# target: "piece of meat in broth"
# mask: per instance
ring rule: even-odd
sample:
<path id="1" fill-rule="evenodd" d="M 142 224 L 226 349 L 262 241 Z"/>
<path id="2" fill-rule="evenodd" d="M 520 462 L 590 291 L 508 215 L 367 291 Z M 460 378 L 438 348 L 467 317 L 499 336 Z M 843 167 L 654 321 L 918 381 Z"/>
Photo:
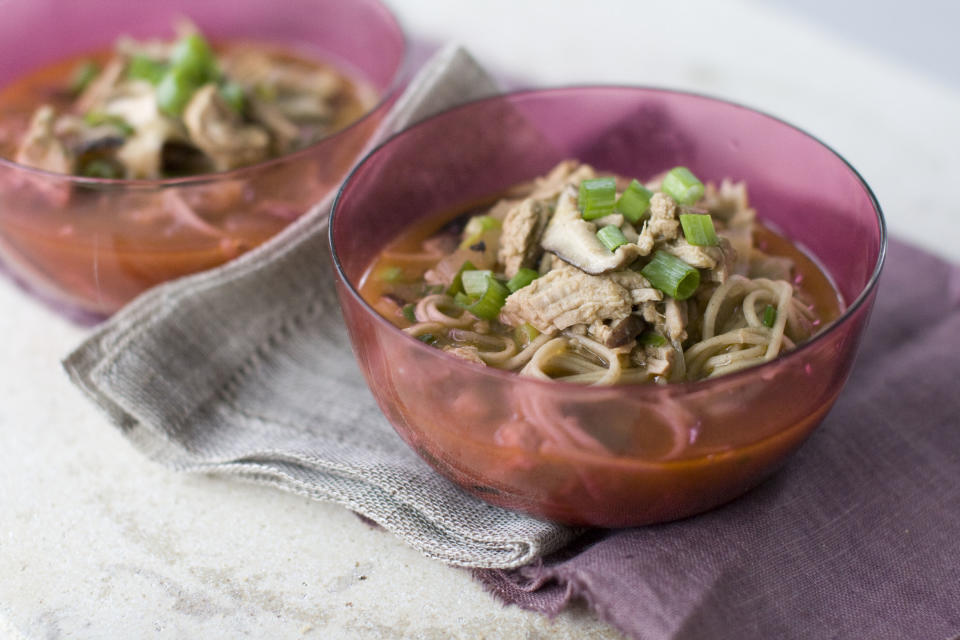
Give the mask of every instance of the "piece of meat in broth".
<path id="1" fill-rule="evenodd" d="M 609 277 L 589 275 L 567 264 L 550 271 L 530 284 L 508 296 L 500 316 L 507 324 L 518 326 L 526 322 L 543 332 L 561 331 L 578 324 L 589 325 L 598 320 L 618 320 L 630 314 L 633 304 L 631 293 Z"/>
<path id="2" fill-rule="evenodd" d="M 536 266 L 543 252 L 540 242 L 540 237 L 550 217 L 550 206 L 544 202 L 529 197 L 510 210 L 504 219 L 501 233 L 498 260 L 502 265 L 507 278 L 512 278 L 521 267 L 532 268 Z"/>
<path id="3" fill-rule="evenodd" d="M 245 124 L 238 113 L 223 100 L 215 84 L 208 84 L 196 91 L 184 110 L 183 119 L 193 143 L 212 159 L 216 171 L 225 171 L 258 162 L 267 158 L 269 154 L 270 138 L 264 129 L 258 126 Z"/>

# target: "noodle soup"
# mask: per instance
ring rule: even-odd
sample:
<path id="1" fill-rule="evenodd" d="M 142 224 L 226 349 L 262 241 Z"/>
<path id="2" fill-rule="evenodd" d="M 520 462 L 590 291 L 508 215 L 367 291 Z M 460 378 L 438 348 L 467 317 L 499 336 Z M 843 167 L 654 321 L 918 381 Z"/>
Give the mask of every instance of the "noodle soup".
<path id="1" fill-rule="evenodd" d="M 840 297 L 822 271 L 800 249 L 755 220 L 744 183 L 703 184 L 685 169 L 677 168 L 645 184 L 627 177 L 606 175 L 576 161 L 565 161 L 543 178 L 515 187 L 493 202 L 442 220 L 413 227 L 395 239 L 374 261 L 361 283 L 361 295 L 382 315 L 409 334 L 459 358 L 537 378 L 591 384 L 686 382 L 714 377 L 766 362 L 808 340 L 842 312 Z"/>
<path id="2" fill-rule="evenodd" d="M 5 74 L 0 92 L 0 258 L 47 299 L 99 315 L 111 313 L 148 288 L 165 281 L 221 265 L 268 240 L 298 218 L 340 182 L 385 113 L 403 52 L 402 36 L 376 1 L 358 2 L 346 10 L 324 0 L 311 0 L 310 22 L 272 26 L 272 19 L 262 19 L 262 28 L 226 27 L 201 7 L 195 13 L 220 35 L 209 40 L 192 23 L 179 23 L 172 37 L 136 40 L 121 36 L 111 49 L 92 50 L 55 61 L 46 61 L 21 75 Z M 330 21 L 345 21 L 338 30 L 383 34 L 376 47 L 350 43 L 344 49 L 335 40 Z M 115 26 L 122 15 L 126 32 L 147 33 L 125 7 L 104 8 Z M 231 6 L 230 22 L 264 11 L 258 4 Z M 151 14 L 178 13 L 177 4 L 151 8 Z"/>

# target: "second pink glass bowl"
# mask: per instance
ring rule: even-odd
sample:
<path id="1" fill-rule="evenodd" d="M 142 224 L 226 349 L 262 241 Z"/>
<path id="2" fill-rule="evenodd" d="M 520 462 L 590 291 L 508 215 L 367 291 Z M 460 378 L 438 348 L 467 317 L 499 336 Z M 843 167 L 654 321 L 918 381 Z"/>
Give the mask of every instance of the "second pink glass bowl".
<path id="1" fill-rule="evenodd" d="M 389 140 L 364 160 L 343 185 L 331 216 L 330 239 L 338 276 L 338 291 L 356 356 L 378 403 L 401 437 L 437 470 L 482 500 L 567 524 L 621 527 L 679 519 L 717 506 L 749 490 L 777 469 L 826 416 L 846 381 L 871 310 L 885 247 L 885 229 L 879 206 L 864 181 L 838 154 L 807 134 L 779 120 L 735 104 L 696 95 L 645 88 L 595 87 L 523 92 L 473 103 L 435 117 Z M 591 387 L 537 380 L 467 363 L 409 337 L 381 317 L 358 295 L 357 285 L 366 268 L 390 240 L 411 225 L 484 198 L 536 176 L 568 156 L 605 170 L 643 178 L 682 164 L 704 179 L 745 179 L 758 214 L 812 254 L 832 278 L 848 308 L 840 318 L 806 345 L 765 365 L 712 380 L 686 384 Z M 542 434 L 582 430 L 604 445 L 605 452 L 584 451 L 569 439 L 545 437 L 536 442 L 516 442 L 503 437 L 517 421 Z"/>
<path id="2" fill-rule="evenodd" d="M 339 184 L 386 113 L 402 79 L 405 38 L 393 15 L 377 0 L 287 0 L 278 4 L 255 0 L 167 1 L 105 0 L 72 3 L 55 0 L 9 0 L 3 3 L 0 35 L 0 88 L 35 68 L 74 56 L 110 48 L 118 36 L 169 38 L 178 18 L 192 18 L 212 41 L 240 39 L 270 43 L 323 60 L 370 87 L 380 99 L 360 120 L 296 153 L 226 173 L 161 180 L 100 180 L 43 172 L 0 158 L 0 259 L 44 297 L 66 307 L 102 315 L 112 313 L 141 292 L 164 281 L 220 265 L 275 235 Z M 191 218 L 175 215 L 189 205 Z"/>

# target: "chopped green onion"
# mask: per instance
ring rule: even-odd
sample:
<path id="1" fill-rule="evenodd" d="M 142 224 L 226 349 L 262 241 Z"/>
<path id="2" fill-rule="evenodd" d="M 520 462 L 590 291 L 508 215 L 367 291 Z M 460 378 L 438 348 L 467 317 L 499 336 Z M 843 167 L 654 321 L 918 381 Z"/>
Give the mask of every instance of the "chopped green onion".
<path id="1" fill-rule="evenodd" d="M 642 344 L 647 346 L 660 347 L 667 344 L 666 338 L 662 335 L 654 331 L 647 331 L 638 336 L 638 341 Z"/>
<path id="2" fill-rule="evenodd" d="M 700 274 L 698 270 L 680 259 L 659 249 L 654 255 L 652 260 L 641 270 L 641 274 L 645 276 L 655 288 L 678 300 L 688 299 L 696 290 L 700 281 Z"/>
<path id="3" fill-rule="evenodd" d="M 261 83 L 254 86 L 254 94 L 259 99 L 266 102 L 274 102 L 277 98 L 277 89 L 271 85 Z"/>
<path id="4" fill-rule="evenodd" d="M 762 316 L 762 323 L 765 327 L 772 328 L 776 321 L 777 315 L 777 311 L 775 307 L 771 305 L 767 305 L 764 309 Z"/>
<path id="5" fill-rule="evenodd" d="M 417 336 L 418 340 L 432 346 L 436 344 L 438 341 L 437 337 L 430 333 L 427 333 Z"/>
<path id="6" fill-rule="evenodd" d="M 197 89 L 201 86 L 190 73 L 179 67 L 172 67 L 163 76 L 156 89 L 156 97 L 159 108 L 168 115 L 174 117 L 179 117 Z"/>
<path id="7" fill-rule="evenodd" d="M 73 94 L 79 94 L 83 92 L 97 76 L 100 72 L 100 68 L 98 64 L 91 60 L 85 60 L 78 65 L 72 73 L 69 85 L 69 91 Z"/>
<path id="8" fill-rule="evenodd" d="M 506 285 L 511 293 L 515 292 L 531 283 L 540 276 L 539 272 L 533 269 L 527 268 L 520 268 L 514 276 L 507 281 Z"/>
<path id="9" fill-rule="evenodd" d="M 86 177 L 109 179 L 115 179 L 120 177 L 117 167 L 111 163 L 107 161 L 99 159 L 95 159 L 88 162 L 82 167 L 81 174 Z"/>
<path id="10" fill-rule="evenodd" d="M 528 345 L 542 333 L 530 324 L 525 322 L 525 323 L 517 327 L 514 332 L 515 340 L 523 347 Z"/>
<path id="11" fill-rule="evenodd" d="M 614 225 L 608 225 L 598 230 L 596 235 L 600 242 L 609 250 L 613 252 L 620 246 L 628 243 L 627 239 L 619 228 Z"/>
<path id="12" fill-rule="evenodd" d="M 704 185 L 685 167 L 680 166 L 672 169 L 667 173 L 662 182 L 661 188 L 664 193 L 668 195 L 681 205 L 691 205 L 698 201 L 704 194 Z"/>
<path id="13" fill-rule="evenodd" d="M 612 176 L 585 180 L 581 182 L 579 190 L 579 208 L 585 221 L 603 217 L 613 212 L 616 196 L 616 181 Z"/>
<path id="14" fill-rule="evenodd" d="M 463 240 L 460 246 L 461 249 L 468 248 L 481 240 L 483 235 L 486 231 L 500 229 L 502 225 L 501 221 L 490 216 L 485 215 L 470 217 L 470 219 L 463 230 Z"/>
<path id="15" fill-rule="evenodd" d="M 474 297 L 482 296 L 487 287 L 487 277 L 492 276 L 492 271 L 488 270 L 468 270 L 462 272 L 461 277 L 464 292 L 469 296 Z"/>
<path id="16" fill-rule="evenodd" d="M 716 234 L 712 218 L 709 214 L 680 214 L 679 218 L 686 239 L 689 244 L 699 246 L 716 246 L 719 242 Z"/>
<path id="17" fill-rule="evenodd" d="M 643 218 L 649 208 L 650 200 L 654 193 L 645 188 L 639 181 L 634 179 L 616 202 L 615 206 L 615 210 L 623 215 L 629 221 L 634 224 Z"/>
<path id="18" fill-rule="evenodd" d="M 417 321 L 415 313 L 415 306 L 413 303 L 409 303 L 402 307 L 402 314 L 408 321 L 412 323 L 416 323 Z"/>
<path id="19" fill-rule="evenodd" d="M 226 103 L 238 113 L 242 114 L 244 111 L 246 99 L 243 87 L 236 83 L 227 81 L 219 89 L 220 95 Z"/>
<path id="20" fill-rule="evenodd" d="M 89 125 L 93 127 L 104 125 L 111 125 L 120 131 L 125 136 L 129 136 L 135 131 L 122 117 L 115 115 L 105 113 L 101 111 L 89 111 L 84 116 L 84 121 Z"/>
<path id="21" fill-rule="evenodd" d="M 143 55 L 136 55 L 131 58 L 127 68 L 127 78 L 135 80 L 144 80 L 155 86 L 159 83 L 168 69 L 168 65 Z"/>
<path id="22" fill-rule="evenodd" d="M 196 83 L 201 85 L 215 78 L 217 72 L 215 56 L 207 40 L 200 33 L 191 33 L 180 39 L 174 46 L 170 56 L 170 62 L 172 67 L 179 69 Z"/>
<path id="23" fill-rule="evenodd" d="M 382 281 L 394 283 L 402 280 L 404 276 L 404 272 L 402 268 L 397 266 L 389 266 L 380 271 L 379 277 Z"/>
<path id="24" fill-rule="evenodd" d="M 474 270 L 477 268 L 467 259 L 460 267 L 446 292 L 447 296 L 455 296 L 460 293 L 463 293 L 462 275 L 465 271 Z"/>
<path id="25" fill-rule="evenodd" d="M 489 274 L 486 278 L 486 287 L 482 294 L 477 298 L 463 294 L 457 294 L 454 298 L 455 302 L 477 317 L 486 320 L 492 320 L 497 317 L 509 294 L 509 289 Z"/>

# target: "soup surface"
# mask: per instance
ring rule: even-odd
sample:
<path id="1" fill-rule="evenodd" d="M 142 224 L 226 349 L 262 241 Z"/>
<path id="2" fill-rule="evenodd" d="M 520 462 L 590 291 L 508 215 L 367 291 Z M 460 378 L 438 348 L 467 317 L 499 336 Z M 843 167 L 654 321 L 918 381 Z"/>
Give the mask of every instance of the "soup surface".
<path id="1" fill-rule="evenodd" d="M 0 156 L 50 172 L 101 178 L 158 179 L 232 170 L 301 149 L 355 121 L 375 103 L 375 94 L 368 86 L 321 61 L 276 44 L 242 40 L 210 44 L 191 23 L 178 25 L 178 39 L 139 41 L 121 37 L 113 49 L 77 56 L 33 71 L 0 91 Z"/>
<path id="2" fill-rule="evenodd" d="M 704 184 L 680 166 L 647 183 L 602 173 L 575 161 L 564 161 L 546 176 L 513 188 L 492 202 L 410 229 L 385 248 L 366 272 L 360 288 L 363 298 L 392 323 L 429 344 L 474 363 L 517 371 L 522 375 L 590 384 L 690 381 L 717 376 L 768 361 L 808 339 L 840 314 L 843 304 L 829 280 L 809 257 L 779 234 L 757 222 L 743 183 Z"/>

